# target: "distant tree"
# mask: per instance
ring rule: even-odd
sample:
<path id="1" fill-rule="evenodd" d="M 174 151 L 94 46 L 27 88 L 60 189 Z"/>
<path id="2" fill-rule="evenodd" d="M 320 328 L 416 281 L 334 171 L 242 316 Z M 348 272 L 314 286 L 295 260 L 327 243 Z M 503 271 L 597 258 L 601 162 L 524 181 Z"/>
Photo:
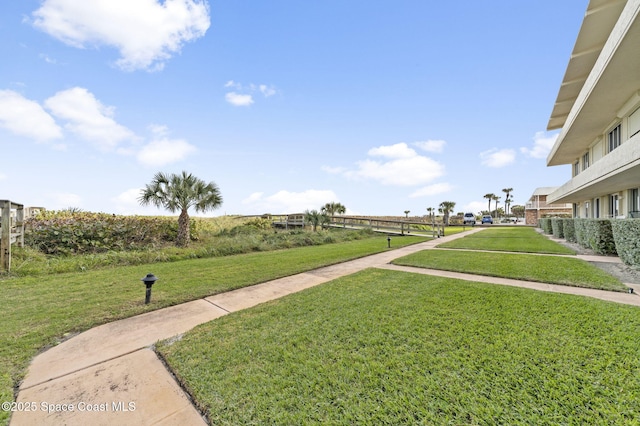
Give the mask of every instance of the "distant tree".
<path id="1" fill-rule="evenodd" d="M 334 202 L 329 202 L 331 203 L 327 203 L 321 208 L 321 212 L 329 216 L 333 216 L 336 214 L 344 214 L 346 211 L 346 207 L 340 203 Z"/>
<path id="2" fill-rule="evenodd" d="M 510 196 L 513 191 L 513 188 L 505 188 L 501 190 L 506 194 L 505 199 L 505 209 L 506 215 L 509 215 L 509 204 L 511 203 L 512 199 Z"/>
<path id="3" fill-rule="evenodd" d="M 174 212 L 179 211 L 178 226 L 178 233 L 175 245 L 183 247 L 188 245 L 189 241 L 190 218 L 188 212 L 189 208 L 194 207 L 196 212 L 204 212 L 218 208 L 223 202 L 218 186 L 213 182 L 208 183 L 184 171 L 180 174 L 174 174 L 168 175 L 160 172 L 155 175 L 150 183 L 145 186 L 138 200 L 142 206 L 150 204 Z"/>
<path id="4" fill-rule="evenodd" d="M 513 205 L 511 208 L 511 212 L 517 217 L 524 217 L 525 209 L 525 207 L 521 205 Z"/>
<path id="5" fill-rule="evenodd" d="M 450 213 L 452 213 L 454 209 L 456 203 L 451 201 L 445 201 L 440 203 L 439 207 L 439 211 L 444 214 L 443 215 L 443 219 L 445 226 L 449 226 L 449 219 Z"/>
<path id="6" fill-rule="evenodd" d="M 431 207 L 430 207 L 426 209 L 428 211 L 431 222 L 435 221 L 434 220 L 433 213 L 434 215 L 435 208 Z"/>
<path id="7" fill-rule="evenodd" d="M 406 216 L 407 219 L 408 217 L 409 212 L 410 214 L 410 210 L 405 210 L 404 212 Z"/>
<path id="8" fill-rule="evenodd" d="M 303 213 L 305 214 L 304 220 L 312 225 L 313 232 L 316 232 L 318 225 L 323 226 L 329 222 L 329 218 L 326 213 L 319 212 L 319 211 L 315 209 L 311 211 L 307 210 Z"/>
<path id="9" fill-rule="evenodd" d="M 491 215 L 491 203 L 495 196 L 495 194 L 491 193 L 487 193 L 489 194 L 485 194 L 483 197 L 489 200 L 488 203 L 488 214 Z"/>

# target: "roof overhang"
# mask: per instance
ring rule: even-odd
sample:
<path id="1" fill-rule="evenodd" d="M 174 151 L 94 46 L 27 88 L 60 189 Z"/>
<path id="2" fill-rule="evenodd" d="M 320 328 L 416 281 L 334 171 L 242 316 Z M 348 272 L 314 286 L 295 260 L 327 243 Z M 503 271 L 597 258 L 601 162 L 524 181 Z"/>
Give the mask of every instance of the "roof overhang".
<path id="1" fill-rule="evenodd" d="M 640 10 L 640 0 L 591 0 L 588 7 L 548 125 L 548 130 L 563 128 L 547 159 L 547 165 L 571 164 L 619 117 L 620 109 L 640 88 L 640 56 L 637 49 L 640 44 L 640 25 L 633 25 Z"/>

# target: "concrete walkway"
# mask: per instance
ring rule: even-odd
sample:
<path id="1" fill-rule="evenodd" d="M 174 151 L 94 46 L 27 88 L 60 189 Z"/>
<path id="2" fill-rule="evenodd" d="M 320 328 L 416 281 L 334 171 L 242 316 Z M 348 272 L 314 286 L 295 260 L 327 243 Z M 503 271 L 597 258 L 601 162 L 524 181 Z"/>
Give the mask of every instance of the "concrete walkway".
<path id="1" fill-rule="evenodd" d="M 397 266 L 388 264 L 394 259 L 419 251 L 432 248 L 441 243 L 483 230 L 476 228 L 466 232 L 287 277 L 144 314 L 96 327 L 78 335 L 40 354 L 32 361 L 17 397 L 19 411 L 14 412 L 10 424 L 14 426 L 25 425 L 197 425 L 207 424 L 151 348 L 155 342 L 182 334 L 196 326 L 227 314 L 272 300 L 372 267 L 444 276 L 454 278 L 581 295 L 640 306 L 640 295 L 618 293 L 472 275 Z"/>

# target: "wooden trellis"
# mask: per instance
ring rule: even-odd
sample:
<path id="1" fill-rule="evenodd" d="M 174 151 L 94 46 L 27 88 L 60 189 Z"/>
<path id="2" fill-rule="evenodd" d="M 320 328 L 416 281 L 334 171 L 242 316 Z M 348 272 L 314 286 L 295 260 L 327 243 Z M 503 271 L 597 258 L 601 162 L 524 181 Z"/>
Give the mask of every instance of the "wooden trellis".
<path id="1" fill-rule="evenodd" d="M 24 247 L 24 205 L 16 203 L 6 200 L 0 200 L 0 212 L 1 217 L 0 222 L 0 270 L 10 271 L 11 265 L 11 246 L 14 242 L 19 247 Z M 15 211 L 15 220 L 12 215 L 12 211 Z"/>

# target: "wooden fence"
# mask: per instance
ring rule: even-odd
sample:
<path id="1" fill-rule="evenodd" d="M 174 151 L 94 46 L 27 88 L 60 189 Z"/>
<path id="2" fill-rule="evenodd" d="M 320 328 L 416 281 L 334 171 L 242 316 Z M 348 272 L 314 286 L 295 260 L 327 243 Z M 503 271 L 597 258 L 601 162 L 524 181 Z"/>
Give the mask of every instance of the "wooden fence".
<path id="1" fill-rule="evenodd" d="M 20 247 L 24 247 L 24 205 L 16 203 L 6 200 L 0 200 L 0 213 L 1 217 L 0 222 L 0 270 L 10 271 L 11 265 L 11 246 L 14 242 Z M 15 220 L 11 212 L 15 210 Z"/>

